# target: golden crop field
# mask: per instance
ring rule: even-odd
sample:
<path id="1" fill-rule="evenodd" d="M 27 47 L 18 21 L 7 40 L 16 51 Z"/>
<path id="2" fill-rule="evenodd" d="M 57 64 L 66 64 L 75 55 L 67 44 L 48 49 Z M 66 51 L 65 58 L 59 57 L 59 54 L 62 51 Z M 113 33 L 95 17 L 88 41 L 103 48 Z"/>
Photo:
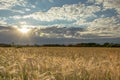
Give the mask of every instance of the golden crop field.
<path id="1" fill-rule="evenodd" d="M 27 48 L 0 48 L 0 80 L 120 80 L 120 48 L 91 48 L 73 47 L 41 47 L 37 48 L 33 47 L 29 48 L 31 47 Z"/>

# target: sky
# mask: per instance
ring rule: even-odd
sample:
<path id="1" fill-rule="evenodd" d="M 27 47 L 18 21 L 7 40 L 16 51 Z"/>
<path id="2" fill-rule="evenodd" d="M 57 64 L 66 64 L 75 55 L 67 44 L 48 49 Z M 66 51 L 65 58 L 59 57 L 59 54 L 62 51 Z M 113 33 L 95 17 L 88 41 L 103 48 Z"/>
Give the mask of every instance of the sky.
<path id="1" fill-rule="evenodd" d="M 120 0 L 0 0 L 0 43 L 9 43 L 13 42 L 17 44 L 59 44 L 80 43 L 87 43 L 91 42 L 98 43 L 103 43 L 107 42 L 114 43 L 120 43 Z M 24 29 L 26 30 L 24 31 L 20 31 Z"/>

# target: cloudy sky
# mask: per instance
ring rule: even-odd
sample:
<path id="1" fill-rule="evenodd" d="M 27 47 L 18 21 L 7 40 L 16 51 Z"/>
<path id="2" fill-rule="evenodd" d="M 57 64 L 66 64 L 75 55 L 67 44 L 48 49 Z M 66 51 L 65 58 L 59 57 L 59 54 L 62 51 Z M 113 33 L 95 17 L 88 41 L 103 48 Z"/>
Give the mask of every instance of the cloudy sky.
<path id="1" fill-rule="evenodd" d="M 45 44 L 58 43 L 62 44 L 85 42 L 93 42 L 102 43 L 107 42 L 120 43 L 120 0 L 0 0 L 0 43 L 9 43 L 14 42 L 17 44 L 36 44 L 34 43 L 41 44 Z"/>

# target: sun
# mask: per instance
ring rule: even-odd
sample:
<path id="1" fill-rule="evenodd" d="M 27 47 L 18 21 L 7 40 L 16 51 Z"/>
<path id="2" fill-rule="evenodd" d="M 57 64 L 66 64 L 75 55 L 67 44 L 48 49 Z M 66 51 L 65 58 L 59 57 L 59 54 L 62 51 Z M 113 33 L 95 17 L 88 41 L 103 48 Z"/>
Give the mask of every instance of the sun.
<path id="1" fill-rule="evenodd" d="M 31 30 L 28 28 L 19 28 L 21 29 L 17 29 L 22 33 L 25 34 L 29 32 Z"/>

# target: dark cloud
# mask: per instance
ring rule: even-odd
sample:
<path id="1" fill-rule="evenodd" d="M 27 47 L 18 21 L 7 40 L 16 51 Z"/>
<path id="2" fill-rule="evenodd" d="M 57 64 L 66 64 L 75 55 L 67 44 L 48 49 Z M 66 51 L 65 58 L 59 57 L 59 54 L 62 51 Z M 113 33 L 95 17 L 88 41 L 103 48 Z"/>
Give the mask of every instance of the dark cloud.
<path id="1" fill-rule="evenodd" d="M 62 27 L 52 26 L 54 27 L 49 27 L 41 29 L 37 31 L 39 36 L 41 37 L 45 37 L 58 38 L 73 38 L 78 37 L 78 33 L 77 35 L 78 32 L 82 32 L 86 30 L 84 28 L 76 27 Z"/>
<path id="2" fill-rule="evenodd" d="M 14 28 L 7 26 L 0 26 L 0 30 L 10 30 Z"/>
<path id="3" fill-rule="evenodd" d="M 91 42 L 102 43 L 107 42 L 120 43 L 120 38 L 110 38 L 108 35 L 108 38 L 103 36 L 99 36 L 98 34 L 89 34 L 91 33 L 82 34 L 80 34 L 88 31 L 84 28 L 76 27 L 57 27 L 57 26 L 42 28 L 33 28 L 29 34 L 29 36 L 26 36 L 19 33 L 14 27 L 10 27 L 0 26 L 0 43 L 9 43 L 14 42 L 18 44 L 36 44 L 34 43 L 39 44 L 63 44 L 76 43 Z M 100 34 L 104 34 L 106 35 L 109 33 L 105 32 Z M 115 30 L 119 28 L 114 28 Z"/>

